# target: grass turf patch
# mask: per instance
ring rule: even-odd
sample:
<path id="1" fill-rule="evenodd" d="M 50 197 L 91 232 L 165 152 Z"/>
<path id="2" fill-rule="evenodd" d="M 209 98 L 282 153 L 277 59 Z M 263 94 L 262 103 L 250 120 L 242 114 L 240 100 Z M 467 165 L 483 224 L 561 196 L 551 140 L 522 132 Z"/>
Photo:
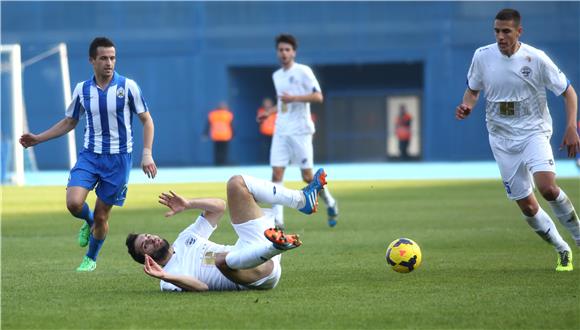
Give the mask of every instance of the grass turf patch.
<path id="1" fill-rule="evenodd" d="M 556 253 L 527 226 L 515 204 L 507 199 L 499 180 L 456 180 L 452 181 L 401 181 L 329 182 L 330 189 L 339 202 L 340 212 L 339 224 L 334 229 L 327 226 L 322 203 L 319 214 L 305 216 L 294 210 L 285 210 L 287 230 L 301 234 L 303 246 L 284 255 L 282 278 L 277 288 L 269 291 L 189 293 L 164 293 L 159 291 L 159 282 L 143 274 L 142 268 L 128 256 L 124 243 L 127 232 L 156 232 L 171 242 L 199 213 L 192 212 L 167 219 L 163 217 L 164 206 L 157 204 L 157 194 L 170 189 L 189 197 L 225 197 L 225 184 L 131 185 L 125 207 L 112 209 L 109 234 L 100 255 L 96 272 L 84 274 L 74 272 L 86 250 L 77 246 L 76 236 L 81 223 L 66 212 L 64 187 L 4 187 L 2 206 L 2 323 L 3 329 L 46 328 L 451 328 L 576 328 L 580 321 L 580 273 L 578 248 L 573 247 L 576 257 L 574 273 L 555 273 Z M 397 237 L 410 237 L 422 247 L 423 265 L 411 274 L 398 274 L 389 269 L 384 256 L 387 245 Z M 236 237 L 226 215 L 212 238 L 215 242 L 234 244 Z M 567 179 L 558 181 L 578 207 L 580 180 Z M 557 223 L 559 230 L 569 244 L 574 244 L 568 232 Z M 300 183 L 289 183 L 292 188 L 300 188 Z M 552 215 L 550 208 L 542 202 L 544 209 Z M 88 203 L 95 204 L 92 192 Z"/>

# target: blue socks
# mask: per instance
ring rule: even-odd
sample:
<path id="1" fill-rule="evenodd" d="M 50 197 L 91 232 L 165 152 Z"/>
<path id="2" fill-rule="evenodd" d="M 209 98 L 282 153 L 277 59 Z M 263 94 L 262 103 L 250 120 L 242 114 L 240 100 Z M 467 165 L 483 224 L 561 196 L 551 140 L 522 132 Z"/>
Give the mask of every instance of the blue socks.
<path id="1" fill-rule="evenodd" d="M 77 218 L 82 219 L 86 221 L 89 226 L 92 227 L 94 222 L 93 216 L 93 212 L 90 209 L 87 203 L 85 202 L 81 211 L 80 214 L 72 214 Z"/>
<path id="2" fill-rule="evenodd" d="M 96 239 L 91 235 L 89 241 L 89 247 L 86 256 L 92 259 L 92 260 L 96 261 L 99 252 L 105 240 L 106 239 L 98 240 L 100 239 Z"/>

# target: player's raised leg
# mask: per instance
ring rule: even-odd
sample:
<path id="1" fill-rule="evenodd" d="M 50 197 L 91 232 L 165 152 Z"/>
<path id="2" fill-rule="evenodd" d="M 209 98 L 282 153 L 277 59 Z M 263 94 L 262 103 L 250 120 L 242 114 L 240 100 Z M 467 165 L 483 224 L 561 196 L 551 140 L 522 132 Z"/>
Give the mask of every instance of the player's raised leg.
<path id="1" fill-rule="evenodd" d="M 90 232 L 94 222 L 94 218 L 93 213 L 86 202 L 89 190 L 83 187 L 77 186 L 67 186 L 66 201 L 67 208 L 74 217 L 84 220 L 78 235 L 78 242 L 81 247 L 87 246 L 89 240 Z"/>
<path id="2" fill-rule="evenodd" d="M 516 201 L 523 213 L 527 222 L 539 236 L 554 247 L 558 253 L 556 271 L 569 271 L 573 269 L 572 260 L 572 254 L 569 245 L 563 240 L 550 216 L 541 208 L 533 194 L 531 194 L 525 198 Z"/>
<path id="3" fill-rule="evenodd" d="M 319 169 L 311 181 L 310 184 L 301 190 L 294 190 L 279 186 L 271 182 L 244 175 L 242 177 L 245 185 L 248 191 L 256 201 L 260 202 L 278 204 L 297 209 L 302 212 L 307 214 L 316 213 L 318 196 L 326 184 L 326 174 L 323 169 Z"/>
<path id="4" fill-rule="evenodd" d="M 263 235 L 267 229 L 274 227 L 274 220 L 272 215 L 265 214 L 256 201 L 256 197 L 251 192 L 245 180 L 248 180 L 258 196 L 275 195 L 271 191 L 266 193 L 266 183 L 272 188 L 275 186 L 270 182 L 249 177 L 244 178 L 238 175 L 231 178 L 227 183 L 228 206 L 233 227 L 239 237 L 234 249 L 227 254 L 225 260 L 226 266 L 232 270 L 250 269 L 264 264 L 274 257 L 285 251 L 285 249 L 279 249 Z M 269 199 L 262 201 L 273 203 L 273 202 L 284 203 L 289 201 L 295 204 L 292 200 L 295 198 L 300 198 L 298 190 L 298 194 L 291 194 L 287 192 L 286 196 Z M 296 235 L 286 235 L 295 239 L 299 247 L 299 241 Z M 272 266 L 266 265 L 262 268 L 268 268 Z"/>

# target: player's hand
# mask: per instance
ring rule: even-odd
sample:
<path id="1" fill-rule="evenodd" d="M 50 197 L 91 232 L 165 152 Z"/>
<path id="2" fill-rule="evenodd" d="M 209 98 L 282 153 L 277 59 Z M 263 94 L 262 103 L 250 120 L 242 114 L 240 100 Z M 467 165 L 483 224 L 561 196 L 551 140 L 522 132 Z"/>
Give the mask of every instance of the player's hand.
<path id="1" fill-rule="evenodd" d="M 30 133 L 26 133 L 22 135 L 19 140 L 20 144 L 25 148 L 27 148 L 35 145 L 41 142 L 38 137 L 39 136 Z"/>
<path id="2" fill-rule="evenodd" d="M 286 93 L 284 93 L 280 96 L 280 100 L 284 103 L 290 103 L 295 101 L 295 96 L 290 95 Z"/>
<path id="3" fill-rule="evenodd" d="M 151 149 L 147 148 L 144 148 L 143 151 L 141 165 L 142 168 L 144 173 L 149 177 L 147 178 L 155 178 L 155 177 L 157 173 L 157 168 L 153 159 Z"/>
<path id="4" fill-rule="evenodd" d="M 186 199 L 175 193 L 173 191 L 169 191 L 169 193 L 162 193 L 159 197 L 159 203 L 164 205 L 168 207 L 171 211 L 166 212 L 164 217 L 170 217 L 187 209 L 189 204 L 189 203 Z"/>
<path id="5" fill-rule="evenodd" d="M 165 276 L 165 272 L 162 267 L 153 260 L 153 258 L 146 254 L 145 253 L 144 272 L 148 275 L 159 279 L 163 279 Z"/>
<path id="6" fill-rule="evenodd" d="M 456 107 L 456 111 L 455 115 L 456 119 L 461 120 L 465 119 L 468 115 L 469 116 L 472 110 L 468 105 L 462 103 Z"/>
<path id="7" fill-rule="evenodd" d="M 580 152 L 580 138 L 577 131 L 576 127 L 568 127 L 565 132 L 563 140 L 560 146 L 560 151 L 566 146 L 568 157 L 573 158 Z"/>

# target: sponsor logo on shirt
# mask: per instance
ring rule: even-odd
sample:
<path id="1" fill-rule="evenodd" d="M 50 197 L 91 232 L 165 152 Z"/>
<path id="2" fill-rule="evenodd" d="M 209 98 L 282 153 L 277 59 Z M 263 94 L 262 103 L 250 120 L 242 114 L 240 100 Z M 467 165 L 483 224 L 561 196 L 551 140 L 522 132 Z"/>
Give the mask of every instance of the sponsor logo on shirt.
<path id="1" fill-rule="evenodd" d="M 525 66 L 520 69 L 520 73 L 526 78 L 528 78 L 530 77 L 532 73 L 532 69 L 530 67 L 526 66 Z"/>
<path id="2" fill-rule="evenodd" d="M 185 241 L 185 245 L 187 246 L 191 246 L 191 245 L 195 244 L 196 240 L 197 240 L 196 237 L 192 236 L 190 237 Z"/>

